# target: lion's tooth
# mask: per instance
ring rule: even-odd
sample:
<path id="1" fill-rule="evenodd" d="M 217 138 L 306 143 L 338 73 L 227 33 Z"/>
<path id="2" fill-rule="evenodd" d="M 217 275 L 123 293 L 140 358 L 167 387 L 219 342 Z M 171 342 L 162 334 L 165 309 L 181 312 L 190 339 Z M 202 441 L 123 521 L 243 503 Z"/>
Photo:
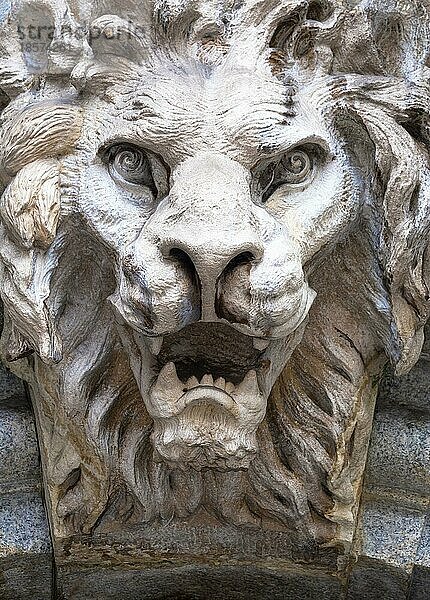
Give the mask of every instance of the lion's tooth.
<path id="1" fill-rule="evenodd" d="M 235 385 L 233 383 L 229 382 L 228 381 L 225 385 L 225 391 L 230 394 L 235 390 Z"/>
<path id="2" fill-rule="evenodd" d="M 248 416 L 253 415 L 253 418 L 259 421 L 263 419 L 266 409 L 266 401 L 263 394 L 259 388 L 256 371 L 251 369 L 246 375 L 244 379 L 239 386 L 238 385 L 232 395 L 232 396 L 237 406 L 248 411 Z"/>
<path id="3" fill-rule="evenodd" d="M 158 355 L 161 349 L 163 341 L 163 336 L 158 336 L 156 337 L 150 337 L 146 338 L 146 342 L 149 348 L 149 349 L 154 356 Z"/>
<path id="4" fill-rule="evenodd" d="M 186 384 L 187 389 L 191 389 L 198 386 L 199 385 L 199 381 L 198 380 L 195 376 L 191 376 L 188 380 Z"/>
<path id="5" fill-rule="evenodd" d="M 159 374 L 157 380 L 156 386 L 157 388 L 162 385 L 166 385 L 170 389 L 174 387 L 183 389 L 183 385 L 177 375 L 176 367 L 174 362 L 169 362 L 164 365 Z"/>
<path id="6" fill-rule="evenodd" d="M 216 379 L 214 383 L 214 386 L 219 388 L 223 390 L 225 390 L 225 387 L 226 383 L 224 378 L 220 377 Z"/>
<path id="7" fill-rule="evenodd" d="M 270 342 L 271 341 L 261 338 L 253 338 L 253 344 L 254 348 L 261 351 L 266 349 L 268 346 Z"/>
<path id="8" fill-rule="evenodd" d="M 184 394 L 184 386 L 177 375 L 175 364 L 169 361 L 161 370 L 155 382 L 150 391 L 151 408 L 150 412 L 151 416 L 155 415 L 161 417 L 170 416 L 172 411 L 176 411 L 178 402 Z"/>
<path id="9" fill-rule="evenodd" d="M 205 374 L 202 378 L 200 384 L 201 385 L 213 386 L 214 382 L 213 380 L 213 376 L 210 374 Z"/>

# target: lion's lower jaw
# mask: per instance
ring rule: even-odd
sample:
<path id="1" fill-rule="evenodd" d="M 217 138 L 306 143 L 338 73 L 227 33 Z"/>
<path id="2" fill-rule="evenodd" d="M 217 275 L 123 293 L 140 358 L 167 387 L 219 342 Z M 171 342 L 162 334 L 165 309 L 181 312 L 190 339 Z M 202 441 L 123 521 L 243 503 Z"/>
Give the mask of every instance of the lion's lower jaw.
<path id="1" fill-rule="evenodd" d="M 221 471 L 248 469 L 258 451 L 258 447 L 255 432 L 250 433 L 242 429 L 239 425 L 232 423 L 227 424 L 224 431 L 220 423 L 218 427 L 209 419 L 194 421 L 174 418 L 154 423 L 154 431 L 151 438 L 154 448 L 154 459 L 158 462 L 162 462 L 172 469 L 194 469 L 198 471 L 205 469 L 211 469 Z"/>
<path id="2" fill-rule="evenodd" d="M 196 378 L 191 378 L 189 386 L 185 387 L 178 377 L 174 363 L 168 363 L 162 370 L 149 392 L 149 401 L 150 413 L 154 421 L 154 429 L 152 437 L 156 458 L 175 468 L 192 468 L 199 470 L 210 468 L 220 470 L 247 469 L 257 452 L 256 432 L 266 413 L 266 399 L 260 390 L 256 370 L 249 370 L 239 385 L 227 384 L 222 377 L 214 381 L 213 375 L 205 375 L 199 384 Z"/>

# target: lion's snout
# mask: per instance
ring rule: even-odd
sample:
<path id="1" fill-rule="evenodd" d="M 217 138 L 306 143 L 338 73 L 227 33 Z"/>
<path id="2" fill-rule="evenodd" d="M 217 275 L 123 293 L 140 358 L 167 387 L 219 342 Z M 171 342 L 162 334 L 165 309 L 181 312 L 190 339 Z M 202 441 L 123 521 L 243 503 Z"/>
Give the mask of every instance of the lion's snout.
<path id="1" fill-rule="evenodd" d="M 263 208 L 256 205 L 251 196 L 248 171 L 236 162 L 220 155 L 207 153 L 187 160 L 175 171 L 170 195 L 159 206 L 138 237 L 128 249 L 124 259 L 116 306 L 132 326 L 148 335 L 159 335 L 178 330 L 196 321 L 214 322 L 224 320 L 252 336 L 277 337 L 289 334 L 302 320 L 309 302 L 309 290 L 305 282 L 299 253 L 293 240 Z"/>

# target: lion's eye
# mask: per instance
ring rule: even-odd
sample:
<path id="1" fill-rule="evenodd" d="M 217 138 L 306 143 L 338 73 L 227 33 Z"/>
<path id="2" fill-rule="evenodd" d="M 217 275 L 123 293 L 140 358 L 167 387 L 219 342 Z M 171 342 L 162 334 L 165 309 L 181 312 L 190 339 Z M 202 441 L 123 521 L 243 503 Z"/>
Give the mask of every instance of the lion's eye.
<path id="1" fill-rule="evenodd" d="M 151 163 L 147 153 L 142 149 L 136 146 L 129 144 L 118 144 L 109 148 L 106 154 L 110 174 L 115 179 L 119 178 L 125 182 L 131 184 L 138 186 L 144 186 L 148 188 L 156 194 L 156 187 L 153 176 Z"/>
<path id="2" fill-rule="evenodd" d="M 277 161 L 273 162 L 261 169 L 258 175 L 258 180 L 262 201 L 264 202 L 273 194 L 275 190 L 281 186 L 288 185 L 292 188 L 305 185 L 311 178 L 314 168 L 314 158 L 313 153 L 304 148 L 296 148 L 285 154 Z"/>
<path id="3" fill-rule="evenodd" d="M 294 184 L 301 183 L 306 180 L 312 169 L 312 162 L 311 158 L 307 152 L 300 150 L 294 150 L 284 156 L 280 163 L 280 175 L 284 177 L 286 183 L 292 183 Z"/>
<path id="4" fill-rule="evenodd" d="M 170 168 L 160 155 L 130 143 L 120 142 L 100 150 L 99 156 L 107 168 L 112 179 L 120 186 L 131 194 L 130 198 L 135 202 L 157 200 L 157 201 L 167 196 L 169 189 Z"/>

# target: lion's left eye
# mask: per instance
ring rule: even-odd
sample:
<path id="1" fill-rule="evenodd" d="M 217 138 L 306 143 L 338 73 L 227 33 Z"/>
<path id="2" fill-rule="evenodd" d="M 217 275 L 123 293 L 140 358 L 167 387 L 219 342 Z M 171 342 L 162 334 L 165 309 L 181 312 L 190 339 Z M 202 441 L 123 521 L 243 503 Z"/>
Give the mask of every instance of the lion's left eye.
<path id="1" fill-rule="evenodd" d="M 278 160 L 269 164 L 262 168 L 258 174 L 258 182 L 262 201 L 265 202 L 274 192 L 278 187 L 286 185 L 292 188 L 305 185 L 310 181 L 314 170 L 314 156 L 312 152 L 306 148 L 301 147 L 293 149 L 284 155 Z"/>

